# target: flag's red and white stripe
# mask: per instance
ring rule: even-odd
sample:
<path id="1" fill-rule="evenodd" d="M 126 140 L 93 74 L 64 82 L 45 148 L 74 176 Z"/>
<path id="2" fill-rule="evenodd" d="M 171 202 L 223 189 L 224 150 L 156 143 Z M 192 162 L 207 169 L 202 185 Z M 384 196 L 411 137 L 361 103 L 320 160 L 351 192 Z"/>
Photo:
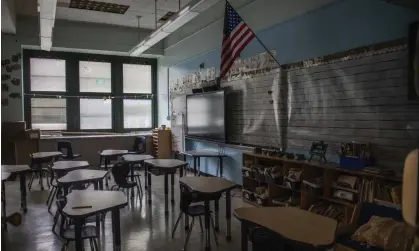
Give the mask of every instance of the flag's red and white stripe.
<path id="1" fill-rule="evenodd" d="M 243 49 L 248 45 L 255 36 L 249 27 L 242 21 L 231 33 L 229 36 L 227 35 L 224 36 L 222 45 L 221 64 L 221 72 L 220 77 L 223 78 L 230 68 Z"/>

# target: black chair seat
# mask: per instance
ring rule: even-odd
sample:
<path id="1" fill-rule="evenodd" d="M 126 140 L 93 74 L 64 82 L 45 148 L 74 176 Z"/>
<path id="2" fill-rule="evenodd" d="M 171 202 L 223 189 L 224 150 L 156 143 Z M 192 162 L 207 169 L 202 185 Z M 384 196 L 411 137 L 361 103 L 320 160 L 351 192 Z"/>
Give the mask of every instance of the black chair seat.
<path id="1" fill-rule="evenodd" d="M 127 180 L 126 184 L 122 184 L 118 186 L 121 188 L 132 188 L 138 185 L 137 184 L 136 182 L 128 181 Z"/>
<path id="2" fill-rule="evenodd" d="M 205 209 L 204 205 L 198 204 L 196 205 L 192 205 L 188 207 L 187 215 L 194 217 L 195 216 L 204 216 L 205 214 Z M 210 209 L 209 213 L 212 213 Z"/>
<path id="3" fill-rule="evenodd" d="M 83 239 L 96 238 L 97 236 L 96 226 L 88 225 L 84 226 L 83 226 L 81 230 L 81 238 Z M 63 235 L 62 233 L 63 238 L 68 240 L 73 241 L 75 240 L 75 232 L 73 227 L 72 227 L 64 230 Z"/>
<path id="4" fill-rule="evenodd" d="M 72 156 L 66 155 L 61 155 L 61 158 L 67 160 L 71 160 L 76 158 L 81 157 L 81 154 L 73 154 Z"/>

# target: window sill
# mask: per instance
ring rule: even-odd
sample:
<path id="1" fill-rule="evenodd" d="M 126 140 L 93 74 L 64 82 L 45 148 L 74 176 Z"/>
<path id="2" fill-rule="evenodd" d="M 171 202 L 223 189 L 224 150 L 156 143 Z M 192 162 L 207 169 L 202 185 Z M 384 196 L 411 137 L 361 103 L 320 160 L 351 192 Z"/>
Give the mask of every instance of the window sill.
<path id="1" fill-rule="evenodd" d="M 97 135 L 93 134 L 89 135 L 90 134 L 84 135 L 63 135 L 65 136 L 59 135 L 50 135 L 52 136 L 46 135 L 41 135 L 41 140 L 55 140 L 60 139 L 58 140 L 65 139 L 83 139 L 102 138 L 121 137 L 143 136 L 151 136 L 152 132 L 150 131 L 145 131 L 143 132 L 130 133 L 104 134 Z"/>

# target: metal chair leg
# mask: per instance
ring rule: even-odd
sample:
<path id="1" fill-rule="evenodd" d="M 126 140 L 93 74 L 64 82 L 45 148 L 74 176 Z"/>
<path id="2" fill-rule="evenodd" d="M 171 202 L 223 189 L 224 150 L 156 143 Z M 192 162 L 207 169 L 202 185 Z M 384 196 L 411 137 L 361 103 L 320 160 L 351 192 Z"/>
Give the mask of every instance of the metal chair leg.
<path id="1" fill-rule="evenodd" d="M 29 182 L 28 185 L 28 190 L 31 191 L 32 184 L 35 176 L 35 172 L 33 172 Z"/>
<path id="2" fill-rule="evenodd" d="M 186 251 L 186 248 L 189 241 L 189 239 L 193 229 L 195 217 L 192 217 L 192 221 L 190 226 L 189 227 L 188 233 L 185 241 L 183 250 Z"/>
<path id="3" fill-rule="evenodd" d="M 98 243 L 96 238 L 93 239 L 94 246 L 96 251 L 100 251 Z"/>
<path id="4" fill-rule="evenodd" d="M 48 212 L 50 212 L 52 204 L 54 200 L 54 198 L 57 193 L 58 189 L 54 187 L 53 188 L 54 193 L 49 202 L 48 208 Z"/>
<path id="5" fill-rule="evenodd" d="M 201 216 L 199 216 L 199 220 L 201 232 L 203 233 L 203 228 Z"/>
<path id="6" fill-rule="evenodd" d="M 58 208 L 54 216 L 53 221 L 52 232 L 55 233 L 55 228 L 58 222 L 58 221 L 60 214 L 58 210 Z"/>
<path id="7" fill-rule="evenodd" d="M 177 219 L 174 227 L 172 231 L 172 240 L 174 237 L 174 235 L 180 221 L 182 215 L 182 211 L 180 214 L 179 212 L 179 215 Z"/>
<path id="8" fill-rule="evenodd" d="M 95 250 L 93 242 L 93 240 L 91 237 L 89 240 L 91 250 L 94 251 Z"/>
<path id="9" fill-rule="evenodd" d="M 213 230 L 214 238 L 216 245 L 218 245 L 218 242 L 217 233 L 216 233 L 214 221 L 212 216 L 210 216 L 210 220 L 211 224 Z"/>
<path id="10" fill-rule="evenodd" d="M 54 192 L 55 187 L 52 187 L 52 188 L 49 193 L 46 203 L 46 205 L 48 205 L 52 195 Z"/>
<path id="11" fill-rule="evenodd" d="M 66 251 L 68 247 L 69 241 L 65 241 L 62 246 L 61 251 Z"/>

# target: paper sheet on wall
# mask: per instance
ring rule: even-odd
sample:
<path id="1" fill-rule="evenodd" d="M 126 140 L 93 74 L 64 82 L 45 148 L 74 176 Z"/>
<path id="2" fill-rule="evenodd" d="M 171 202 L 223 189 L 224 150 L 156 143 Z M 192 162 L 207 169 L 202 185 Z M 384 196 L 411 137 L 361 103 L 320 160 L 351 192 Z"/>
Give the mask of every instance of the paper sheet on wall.
<path id="1" fill-rule="evenodd" d="M 184 120 L 186 112 L 186 96 L 184 95 L 180 95 L 182 96 L 177 96 L 172 99 L 172 117 L 171 115 L 172 120 L 171 120 L 173 140 L 173 145 L 174 151 L 180 151 L 180 152 L 184 150 L 184 146 L 185 126 L 185 122 Z"/>

